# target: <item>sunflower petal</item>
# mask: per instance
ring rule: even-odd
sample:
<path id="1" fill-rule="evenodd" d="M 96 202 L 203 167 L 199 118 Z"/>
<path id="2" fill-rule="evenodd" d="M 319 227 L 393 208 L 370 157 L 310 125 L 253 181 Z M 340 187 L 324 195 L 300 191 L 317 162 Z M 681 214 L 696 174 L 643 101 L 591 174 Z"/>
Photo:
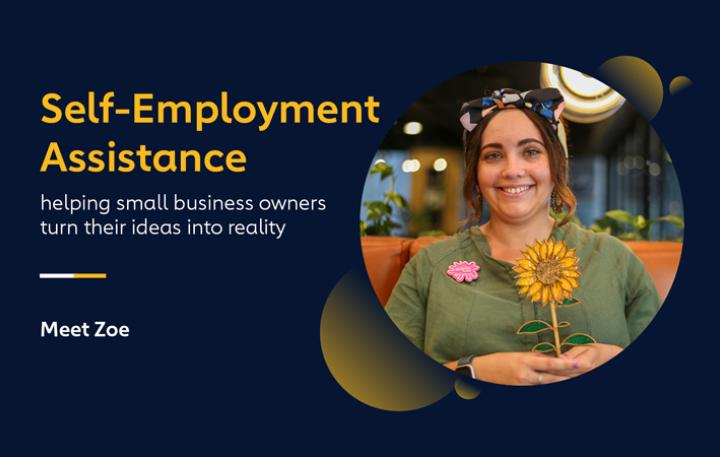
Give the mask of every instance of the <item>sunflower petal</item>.
<path id="1" fill-rule="evenodd" d="M 564 250 L 565 246 L 563 241 L 557 241 L 555 244 L 552 254 L 552 256 L 556 258 L 562 258 L 561 251 L 564 255 Z"/>
<path id="2" fill-rule="evenodd" d="M 542 259 L 547 259 L 547 246 L 545 243 L 541 243 L 539 252 L 541 260 Z"/>
<path id="3" fill-rule="evenodd" d="M 524 286 L 526 287 L 520 287 L 518 291 L 519 295 L 523 296 L 526 295 L 529 288 L 529 286 Z"/>
<path id="4" fill-rule="evenodd" d="M 567 279 L 573 287 L 573 288 L 577 288 L 580 286 L 575 278 L 567 278 Z"/>
<path id="5" fill-rule="evenodd" d="M 519 286 L 530 286 L 536 282 L 535 278 L 531 277 L 527 277 L 529 278 L 520 278 L 516 281 L 516 285 Z"/>
<path id="6" fill-rule="evenodd" d="M 538 256 L 541 256 L 541 248 L 542 244 L 540 241 L 536 241 L 536 243 L 534 247 L 535 252 L 539 253 L 538 254 Z"/>
<path id="7" fill-rule="evenodd" d="M 580 277 L 580 273 L 574 270 L 567 269 L 563 269 L 561 273 L 565 278 L 578 278 Z"/>
<path id="8" fill-rule="evenodd" d="M 550 291 L 550 287 L 545 285 L 542 289 L 542 304 L 545 305 L 549 302 L 551 293 Z"/>
<path id="9" fill-rule="evenodd" d="M 552 239 L 548 239 L 546 243 L 547 243 L 547 258 L 551 258 L 552 257 L 555 245 L 554 240 Z"/>
<path id="10" fill-rule="evenodd" d="M 523 270 L 523 271 L 519 273 L 516 277 L 518 279 L 520 278 L 533 277 L 535 276 L 535 272 L 531 271 L 527 271 Z"/>
<path id="11" fill-rule="evenodd" d="M 560 260 L 559 259 L 559 263 L 560 267 L 565 268 L 571 267 L 575 265 L 577 259 L 575 258 L 570 257 L 566 257 Z"/>
<path id="12" fill-rule="evenodd" d="M 528 247 L 528 249 L 526 252 L 528 257 L 536 263 L 539 261 L 539 257 L 537 252 L 532 248 L 534 247 Z"/>
<path id="13" fill-rule="evenodd" d="M 568 292 L 572 292 L 574 290 L 570 282 L 566 279 L 562 277 L 558 279 L 558 283 L 562 289 Z"/>
<path id="14" fill-rule="evenodd" d="M 531 260 L 524 258 L 518 260 L 517 265 L 518 266 L 526 270 L 533 270 L 534 265 Z"/>
<path id="15" fill-rule="evenodd" d="M 551 293 L 552 291 L 552 298 L 553 298 L 555 302 L 561 302 L 563 298 L 562 289 L 560 285 L 556 282 L 552 284 Z"/>
<path id="16" fill-rule="evenodd" d="M 531 301 L 534 302 L 540 302 L 541 300 L 541 294 L 542 296 L 541 290 L 537 290 L 539 291 L 537 292 L 531 296 Z"/>
<path id="17" fill-rule="evenodd" d="M 538 281 L 538 282 L 536 282 L 529 287 L 528 295 L 534 295 L 541 291 L 542 285 L 543 284 Z"/>

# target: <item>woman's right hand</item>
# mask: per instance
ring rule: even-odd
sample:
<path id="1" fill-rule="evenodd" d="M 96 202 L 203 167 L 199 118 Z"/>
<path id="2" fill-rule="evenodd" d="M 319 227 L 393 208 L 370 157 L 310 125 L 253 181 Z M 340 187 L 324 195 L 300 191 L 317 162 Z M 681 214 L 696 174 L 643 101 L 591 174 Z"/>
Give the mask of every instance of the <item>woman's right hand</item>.
<path id="1" fill-rule="evenodd" d="M 483 381 L 499 384 L 512 385 L 535 385 L 552 383 L 565 380 L 578 374 L 583 367 L 579 366 L 577 361 L 560 358 L 536 352 L 501 352 L 475 357 L 472 362 L 476 378 Z"/>

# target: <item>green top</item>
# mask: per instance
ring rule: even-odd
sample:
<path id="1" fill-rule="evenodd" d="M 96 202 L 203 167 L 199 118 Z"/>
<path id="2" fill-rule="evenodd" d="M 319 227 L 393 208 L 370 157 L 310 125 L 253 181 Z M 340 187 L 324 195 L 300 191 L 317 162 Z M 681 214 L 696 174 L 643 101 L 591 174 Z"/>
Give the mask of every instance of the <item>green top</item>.
<path id="1" fill-rule="evenodd" d="M 477 226 L 445 240 L 434 243 L 422 250 L 408 262 L 386 306 L 387 313 L 410 341 L 438 362 L 444 363 L 471 354 L 481 355 L 498 352 L 528 352 L 539 342 L 553 342 L 553 333 L 549 331 L 533 334 L 515 334 L 522 324 L 535 319 L 551 322 L 550 307 L 531 303 L 530 299 L 520 297 L 515 284 L 515 274 L 510 263 L 492 258 L 487 241 Z M 575 305 L 558 307 L 558 322 L 567 321 L 570 325 L 559 329 L 561 340 L 570 334 L 581 332 L 591 335 L 597 342 L 626 347 L 641 333 L 654 317 L 661 304 L 655 285 L 636 256 L 625 244 L 614 237 L 585 230 L 572 223 L 553 229 L 551 237 L 557 240 L 564 240 L 569 249 L 575 247 L 581 278 L 573 297 L 581 302 Z M 480 267 L 478 280 L 459 283 L 447 274 L 448 267 L 457 261 L 473 261 Z"/>

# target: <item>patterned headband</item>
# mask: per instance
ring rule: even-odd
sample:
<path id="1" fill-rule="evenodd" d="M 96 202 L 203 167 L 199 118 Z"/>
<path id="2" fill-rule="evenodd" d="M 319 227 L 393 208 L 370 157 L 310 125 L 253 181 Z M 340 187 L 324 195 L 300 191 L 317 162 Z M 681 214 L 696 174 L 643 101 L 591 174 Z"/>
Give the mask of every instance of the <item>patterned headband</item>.
<path id="1" fill-rule="evenodd" d="M 553 129 L 557 133 L 565 151 L 565 156 L 568 157 L 564 128 L 559 119 L 565 105 L 563 96 L 557 88 L 544 88 L 521 92 L 515 89 L 505 88 L 493 92 L 491 96 L 472 100 L 462 104 L 460 121 L 465 129 L 470 132 L 491 112 L 497 109 L 518 108 L 532 110 L 550 123 Z"/>

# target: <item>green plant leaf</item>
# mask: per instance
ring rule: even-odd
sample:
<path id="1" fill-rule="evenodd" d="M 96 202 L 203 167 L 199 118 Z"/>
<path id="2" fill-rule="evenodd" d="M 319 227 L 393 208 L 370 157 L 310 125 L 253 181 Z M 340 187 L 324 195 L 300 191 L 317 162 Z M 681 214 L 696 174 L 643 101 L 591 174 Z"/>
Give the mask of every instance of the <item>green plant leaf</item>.
<path id="1" fill-rule="evenodd" d="M 633 227 L 633 219 L 632 215 L 628 212 L 623 210 L 610 210 L 605 213 L 607 217 L 615 221 L 629 225 Z"/>
<path id="2" fill-rule="evenodd" d="M 624 241 L 639 241 L 643 240 L 643 238 L 640 233 L 636 232 L 626 232 L 628 233 L 624 233 L 617 235 L 618 238 Z"/>
<path id="3" fill-rule="evenodd" d="M 580 301 L 574 298 L 567 299 L 569 298 L 565 298 L 560 305 L 563 306 L 571 306 L 576 304 Z"/>
<path id="4" fill-rule="evenodd" d="M 637 215 L 633 218 L 633 222 L 632 224 L 635 229 L 640 230 L 644 229 L 648 226 L 648 222 L 646 218 L 642 215 Z"/>
<path id="5" fill-rule="evenodd" d="M 621 232 L 624 231 L 621 224 L 617 221 L 611 218 L 606 215 L 595 220 L 594 224 L 601 230 L 597 230 L 601 232 L 611 233 Z M 605 229 L 611 230 L 609 232 Z"/>
<path id="6" fill-rule="evenodd" d="M 540 342 L 533 347 L 531 351 L 534 352 L 546 352 L 553 351 L 555 350 L 555 346 L 551 343 L 545 342 Z"/>
<path id="7" fill-rule="evenodd" d="M 666 221 L 671 223 L 678 227 L 679 229 L 684 230 L 684 219 L 676 215 L 667 215 L 658 218 L 653 221 Z"/>
<path id="8" fill-rule="evenodd" d="M 582 333 L 574 333 L 565 338 L 561 344 L 561 345 L 579 345 L 597 342 L 589 335 Z"/>
<path id="9" fill-rule="evenodd" d="M 597 233 L 605 233 L 610 234 L 613 232 L 612 231 L 611 227 L 601 227 L 597 224 L 593 224 L 590 226 L 590 230 Z"/>
<path id="10" fill-rule="evenodd" d="M 386 231 L 383 227 L 375 225 L 370 225 L 369 227 L 368 225 L 366 232 L 368 236 L 388 236 L 391 234 L 390 233 Z"/>
<path id="11" fill-rule="evenodd" d="M 379 162 L 374 164 L 371 168 L 370 173 L 373 174 L 381 174 L 381 181 L 387 177 L 393 175 L 393 168 L 385 162 Z"/>
<path id="12" fill-rule="evenodd" d="M 403 226 L 392 219 L 394 209 L 402 210 L 399 215 L 405 219 L 403 211 L 409 213 L 407 200 L 401 195 L 394 191 L 395 179 L 394 168 L 383 161 L 379 161 L 370 168 L 370 174 L 380 174 L 381 181 L 388 177 L 392 177 L 389 186 L 389 190 L 385 192 L 383 201 L 364 201 L 363 205 L 367 210 L 367 215 L 361 226 L 361 235 L 368 235 L 389 236 L 394 228 L 402 227 Z"/>
<path id="13" fill-rule="evenodd" d="M 386 198 L 396 204 L 399 208 L 403 208 L 407 207 L 407 202 L 404 197 L 396 192 L 386 192 L 385 194 Z"/>
<path id="14" fill-rule="evenodd" d="M 553 328 L 549 323 L 541 320 L 533 320 L 524 323 L 517 331 L 517 334 L 530 334 L 539 333 L 543 331 L 550 330 Z"/>
<path id="15" fill-rule="evenodd" d="M 372 211 L 380 213 L 390 213 L 391 209 L 390 205 L 384 202 L 380 201 L 371 201 L 365 203 L 366 208 L 367 206 L 368 211 Z"/>
<path id="16" fill-rule="evenodd" d="M 375 209 L 371 210 L 368 210 L 367 219 L 371 222 L 376 224 L 378 223 L 385 217 L 383 213 L 378 211 Z"/>

